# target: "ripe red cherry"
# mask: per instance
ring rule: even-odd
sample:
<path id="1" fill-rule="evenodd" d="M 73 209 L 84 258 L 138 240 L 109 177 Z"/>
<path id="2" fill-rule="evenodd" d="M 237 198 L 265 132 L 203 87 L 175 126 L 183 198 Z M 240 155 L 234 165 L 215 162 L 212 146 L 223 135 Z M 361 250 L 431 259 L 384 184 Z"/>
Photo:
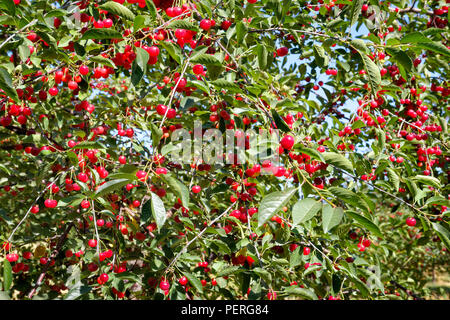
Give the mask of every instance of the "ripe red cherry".
<path id="1" fill-rule="evenodd" d="M 126 164 L 126 157 L 122 155 L 121 157 L 120 155 L 118 159 L 120 164 Z"/>
<path id="2" fill-rule="evenodd" d="M 187 284 L 188 280 L 184 275 L 183 277 L 181 277 L 178 281 L 180 285 L 185 286 Z"/>
<path id="3" fill-rule="evenodd" d="M 74 90 L 76 90 L 78 88 L 78 84 L 74 81 L 72 80 L 68 82 L 68 85 L 69 89 Z"/>
<path id="4" fill-rule="evenodd" d="M 31 208 L 31 212 L 35 214 L 39 212 L 39 205 L 35 205 Z"/>
<path id="5" fill-rule="evenodd" d="M 221 25 L 221 28 L 226 31 L 226 30 L 230 29 L 229 28 L 232 24 L 232 22 L 228 20 L 224 20 Z"/>
<path id="6" fill-rule="evenodd" d="M 295 141 L 293 137 L 289 135 L 287 135 L 281 139 L 281 143 L 280 141 L 282 147 L 287 150 L 291 150 L 294 145 Z"/>
<path id="7" fill-rule="evenodd" d="M 57 206 L 58 202 L 57 200 L 47 199 L 44 201 L 44 205 L 48 208 L 55 208 Z"/>
<path id="8" fill-rule="evenodd" d="M 90 202 L 87 200 L 83 200 L 80 204 L 82 208 L 86 209 L 90 207 Z"/>
<path id="9" fill-rule="evenodd" d="M 169 289 L 170 287 L 170 286 L 169 282 L 165 281 L 161 281 L 159 285 L 159 286 L 161 289 L 161 290 L 165 291 Z"/>
<path id="10" fill-rule="evenodd" d="M 58 93 L 58 89 L 57 87 L 53 87 L 48 90 L 48 91 L 51 96 L 56 96 Z"/>
<path id="11" fill-rule="evenodd" d="M 104 28 L 108 28 L 112 27 L 113 23 L 113 21 L 112 20 L 108 18 L 108 19 L 103 20 L 103 24 Z"/>
<path id="12" fill-rule="evenodd" d="M 197 185 L 192 187 L 192 192 L 196 194 L 200 192 L 201 191 L 201 187 Z"/>
<path id="13" fill-rule="evenodd" d="M 97 240 L 93 239 L 91 239 L 88 241 L 88 245 L 93 248 L 97 246 Z"/>
<path id="14" fill-rule="evenodd" d="M 368 239 L 364 239 L 362 242 L 362 243 L 364 246 L 365 247 L 369 247 L 371 245 L 371 241 Z"/>
<path id="15" fill-rule="evenodd" d="M 257 0 L 246 0 L 249 2 L 247 3 L 253 4 L 257 2 Z"/>
<path id="16" fill-rule="evenodd" d="M 408 217 L 406 220 L 406 224 L 409 226 L 411 226 L 411 227 L 416 225 L 416 219 L 412 217 Z"/>
<path id="17" fill-rule="evenodd" d="M 87 75 L 89 72 L 89 67 L 85 66 L 86 65 L 81 65 L 79 69 L 80 74 L 83 75 Z"/>
<path id="18" fill-rule="evenodd" d="M 109 276 L 105 273 L 102 273 L 99 278 L 100 278 L 100 280 L 104 283 L 105 283 L 109 280 Z"/>
<path id="19" fill-rule="evenodd" d="M 303 251 L 303 255 L 309 255 L 310 253 L 310 248 L 308 247 L 304 247 Z"/>
<path id="20" fill-rule="evenodd" d="M 276 292 L 268 292 L 267 295 L 268 300 L 276 300 L 277 296 Z"/>
<path id="21" fill-rule="evenodd" d="M 150 57 L 157 57 L 159 55 L 160 51 L 160 49 L 156 46 L 152 46 L 150 47 L 149 47 L 147 51 Z"/>
<path id="22" fill-rule="evenodd" d="M 204 69 L 202 65 L 198 64 L 196 65 L 194 65 L 193 70 L 194 74 L 199 75 L 203 74 Z"/>
<path id="23" fill-rule="evenodd" d="M 277 55 L 281 57 L 284 56 L 286 56 L 287 55 L 289 51 L 287 47 L 280 47 L 282 48 L 278 48 L 277 51 Z"/>
<path id="24" fill-rule="evenodd" d="M 201 20 L 200 24 L 200 28 L 206 31 L 210 29 L 212 25 L 211 20 L 207 19 L 202 19 L 204 20 Z"/>
<path id="25" fill-rule="evenodd" d="M 10 263 L 15 262 L 19 259 L 19 255 L 15 253 L 11 253 L 13 254 L 8 254 L 7 253 L 6 258 Z"/>

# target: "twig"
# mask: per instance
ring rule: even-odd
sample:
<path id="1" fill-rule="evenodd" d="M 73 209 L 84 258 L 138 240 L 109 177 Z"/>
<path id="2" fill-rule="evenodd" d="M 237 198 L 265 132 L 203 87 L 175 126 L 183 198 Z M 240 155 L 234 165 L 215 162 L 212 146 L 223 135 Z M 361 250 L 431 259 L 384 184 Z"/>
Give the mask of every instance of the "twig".
<path id="1" fill-rule="evenodd" d="M 16 34 L 21 32 L 27 28 L 35 24 L 38 20 L 36 18 L 16 32 L 12 34 L 0 45 L 0 49 L 10 41 Z"/>

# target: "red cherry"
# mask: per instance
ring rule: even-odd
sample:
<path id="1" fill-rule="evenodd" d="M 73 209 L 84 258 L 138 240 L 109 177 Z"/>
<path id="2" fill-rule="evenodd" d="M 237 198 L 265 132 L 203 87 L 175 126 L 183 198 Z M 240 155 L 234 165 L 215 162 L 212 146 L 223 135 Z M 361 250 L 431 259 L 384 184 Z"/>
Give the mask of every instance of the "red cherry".
<path id="1" fill-rule="evenodd" d="M 310 253 L 310 248 L 308 247 L 304 247 L 303 251 L 303 255 L 309 255 Z"/>
<path id="2" fill-rule="evenodd" d="M 69 89 L 74 90 L 76 90 L 78 88 L 78 84 L 74 81 L 72 80 L 68 82 L 68 85 Z"/>
<path id="3" fill-rule="evenodd" d="M 165 281 L 161 281 L 159 285 L 160 289 L 164 291 L 169 290 L 170 286 L 169 282 Z"/>
<path id="4" fill-rule="evenodd" d="M 80 204 L 82 208 L 86 209 L 90 207 L 90 202 L 87 200 L 83 200 Z"/>
<path id="5" fill-rule="evenodd" d="M 88 241 L 88 245 L 93 248 L 97 246 L 97 240 L 93 239 L 91 239 Z"/>
<path id="6" fill-rule="evenodd" d="M 199 64 L 195 65 L 194 64 L 193 70 L 194 74 L 199 75 L 203 74 L 204 70 L 203 66 Z"/>
<path id="7" fill-rule="evenodd" d="M 185 286 L 187 284 L 188 280 L 184 275 L 183 277 L 181 277 L 178 281 L 180 285 Z"/>
<path id="8" fill-rule="evenodd" d="M 281 56 L 286 56 L 288 54 L 289 50 L 287 47 L 280 47 L 282 48 L 278 48 L 276 51 L 278 56 L 283 57 Z"/>
<path id="9" fill-rule="evenodd" d="M 48 91 L 51 96 L 56 96 L 58 93 L 58 89 L 57 87 L 53 87 L 48 90 Z"/>
<path id="10" fill-rule="evenodd" d="M 416 219 L 412 217 L 408 217 L 406 220 L 406 223 L 407 225 L 412 227 L 416 225 Z"/>
<path id="11" fill-rule="evenodd" d="M 280 141 L 282 147 L 287 150 L 291 150 L 294 145 L 295 141 L 293 137 L 289 135 L 287 135 L 281 139 L 281 143 Z"/>
<path id="12" fill-rule="evenodd" d="M 102 273 L 99 278 L 100 278 L 100 280 L 104 283 L 105 283 L 109 280 L 109 276 L 105 273 Z"/>
<path id="13" fill-rule="evenodd" d="M 200 24 L 200 28 L 206 31 L 210 29 L 212 25 L 211 20 L 207 19 L 202 19 L 204 20 L 201 20 Z"/>
<path id="14" fill-rule="evenodd" d="M 152 46 L 150 47 L 149 47 L 147 51 L 150 57 L 157 57 L 159 55 L 160 51 L 160 49 L 156 46 Z"/>
<path id="15" fill-rule="evenodd" d="M 368 239 L 364 239 L 362 242 L 362 243 L 364 246 L 365 247 L 369 247 L 371 245 L 371 241 Z"/>
<path id="16" fill-rule="evenodd" d="M 79 69 L 80 74 L 83 75 L 87 75 L 89 72 L 89 67 L 85 66 L 86 65 L 81 65 Z"/>
<path id="17" fill-rule="evenodd" d="M 192 192 L 196 194 L 200 192 L 201 191 L 201 187 L 197 185 L 192 187 Z"/>
<path id="18" fill-rule="evenodd" d="M 44 201 L 44 205 L 48 208 L 55 208 L 57 206 L 58 202 L 57 200 L 47 199 Z"/>

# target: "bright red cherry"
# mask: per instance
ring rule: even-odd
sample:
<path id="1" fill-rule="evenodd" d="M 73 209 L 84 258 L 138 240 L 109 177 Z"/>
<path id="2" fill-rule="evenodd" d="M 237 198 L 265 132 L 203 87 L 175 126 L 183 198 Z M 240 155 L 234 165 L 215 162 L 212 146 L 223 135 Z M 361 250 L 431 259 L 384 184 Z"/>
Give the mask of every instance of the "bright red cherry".
<path id="1" fill-rule="evenodd" d="M 88 245 L 93 248 L 97 246 L 97 240 L 93 239 L 91 239 L 88 241 Z"/>
<path id="2" fill-rule="evenodd" d="M 85 65 L 81 65 L 79 69 L 80 74 L 83 75 L 87 75 L 89 72 L 89 67 L 88 67 Z"/>
<path id="3" fill-rule="evenodd" d="M 201 187 L 197 185 L 196 185 L 192 187 L 192 192 L 196 194 L 200 192 L 201 191 Z"/>
<path id="4" fill-rule="evenodd" d="M 412 227 L 416 225 L 416 219 L 412 217 L 408 217 L 406 220 L 406 223 L 407 225 Z"/>
<path id="5" fill-rule="evenodd" d="M 181 277 L 178 281 L 180 285 L 185 286 L 187 284 L 188 280 L 184 275 L 183 277 Z"/>
<path id="6" fill-rule="evenodd" d="M 168 290 L 170 287 L 170 286 L 169 282 L 165 281 L 161 281 L 159 285 L 160 289 L 164 291 Z"/>
<path id="7" fill-rule="evenodd" d="M 295 141 L 293 137 L 289 135 L 287 135 L 281 139 L 281 143 L 280 141 L 282 147 L 287 150 L 291 150 L 294 145 Z"/>

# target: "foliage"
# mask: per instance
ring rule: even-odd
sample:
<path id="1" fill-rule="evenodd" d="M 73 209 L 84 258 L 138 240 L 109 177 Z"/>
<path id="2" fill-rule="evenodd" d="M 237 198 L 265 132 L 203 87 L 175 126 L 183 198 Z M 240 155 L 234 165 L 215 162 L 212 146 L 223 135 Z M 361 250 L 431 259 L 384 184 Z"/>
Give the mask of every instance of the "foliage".
<path id="1" fill-rule="evenodd" d="M 405 299 L 423 296 L 431 272 L 448 269 L 450 242 L 449 212 L 448 77 L 448 9 L 443 1 L 351 1 L 202 0 L 198 1 L 71 1 L 7 0 L 0 2 L 0 136 L 0 239 L 2 243 L 1 299 L 170 299 Z M 275 129 L 296 141 L 291 149 L 282 143 L 271 151 L 280 153 L 282 166 L 270 167 L 269 163 L 213 165 L 202 163 L 179 164 L 169 158 L 172 131 L 182 128 L 192 130 L 199 119 L 205 129 Z M 42 272 L 47 273 L 43 283 L 34 285 Z M 405 224 L 406 218 L 415 218 L 416 225 Z"/>

